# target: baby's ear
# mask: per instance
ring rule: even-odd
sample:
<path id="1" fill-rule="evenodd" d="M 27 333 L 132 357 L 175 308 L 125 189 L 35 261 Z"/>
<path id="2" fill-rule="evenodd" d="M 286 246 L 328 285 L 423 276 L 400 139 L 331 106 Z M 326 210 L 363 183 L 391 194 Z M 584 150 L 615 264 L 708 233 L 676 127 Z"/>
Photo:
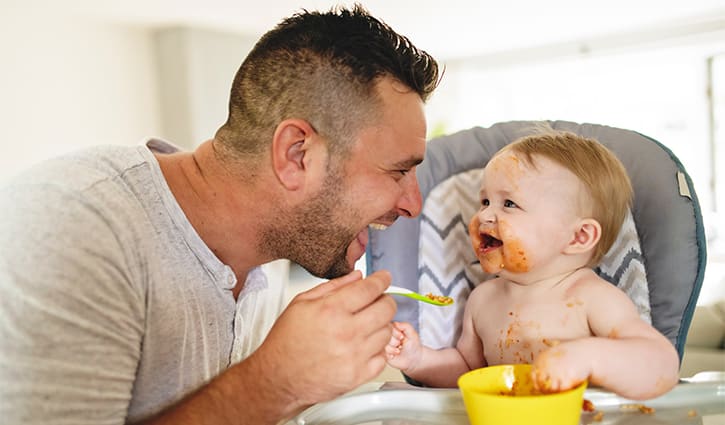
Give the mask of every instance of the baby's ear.
<path id="1" fill-rule="evenodd" d="M 575 229 L 574 236 L 565 250 L 565 253 L 570 254 L 578 254 L 591 252 L 595 248 L 601 237 L 601 226 L 597 221 L 591 218 L 587 218 L 579 221 L 578 225 Z"/>

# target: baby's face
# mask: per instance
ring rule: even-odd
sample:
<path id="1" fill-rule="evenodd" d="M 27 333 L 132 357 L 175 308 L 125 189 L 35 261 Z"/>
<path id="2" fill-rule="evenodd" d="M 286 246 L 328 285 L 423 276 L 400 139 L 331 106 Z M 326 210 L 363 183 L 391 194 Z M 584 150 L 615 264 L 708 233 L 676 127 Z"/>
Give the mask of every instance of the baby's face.
<path id="1" fill-rule="evenodd" d="M 558 258 L 567 244 L 571 242 L 579 219 L 580 202 L 584 188 L 575 175 L 565 168 L 550 160 L 540 156 L 534 157 L 535 168 L 514 152 L 506 152 L 494 157 L 485 168 L 480 194 L 481 208 L 473 217 L 469 225 L 469 233 L 473 247 L 484 271 L 488 273 L 498 273 L 504 270 L 515 273 L 526 273 L 538 266 L 548 264 Z"/>

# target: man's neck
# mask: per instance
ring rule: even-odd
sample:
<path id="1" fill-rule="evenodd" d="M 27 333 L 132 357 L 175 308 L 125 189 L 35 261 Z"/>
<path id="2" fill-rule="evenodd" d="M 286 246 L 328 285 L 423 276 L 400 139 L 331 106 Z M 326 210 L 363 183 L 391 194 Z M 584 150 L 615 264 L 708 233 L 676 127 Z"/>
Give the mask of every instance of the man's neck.
<path id="1" fill-rule="evenodd" d="M 260 207 L 260 200 L 255 198 L 244 179 L 234 177 L 216 158 L 211 141 L 206 141 L 193 152 L 183 152 L 166 155 L 156 154 L 163 174 L 176 200 L 192 226 L 204 242 L 219 260 L 233 269 L 238 281 L 232 291 L 236 298 L 241 291 L 249 271 L 254 267 L 272 260 L 261 257 L 256 242 L 256 232 L 259 227 L 255 216 Z"/>

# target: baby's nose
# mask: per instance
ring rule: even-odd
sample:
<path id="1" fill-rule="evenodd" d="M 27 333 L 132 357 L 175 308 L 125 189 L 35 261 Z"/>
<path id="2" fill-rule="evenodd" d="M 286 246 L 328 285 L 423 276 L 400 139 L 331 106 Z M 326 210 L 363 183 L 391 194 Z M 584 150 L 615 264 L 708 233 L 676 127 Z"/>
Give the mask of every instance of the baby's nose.
<path id="1" fill-rule="evenodd" d="M 479 216 L 479 220 L 483 223 L 495 223 L 496 221 L 496 215 L 492 208 L 485 208 L 480 211 Z"/>

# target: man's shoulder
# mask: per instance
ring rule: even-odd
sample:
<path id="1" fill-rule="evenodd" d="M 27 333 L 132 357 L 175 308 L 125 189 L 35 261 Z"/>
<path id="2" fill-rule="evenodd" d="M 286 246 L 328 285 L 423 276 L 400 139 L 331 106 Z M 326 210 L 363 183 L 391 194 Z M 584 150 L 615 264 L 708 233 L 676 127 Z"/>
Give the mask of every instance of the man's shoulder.
<path id="1" fill-rule="evenodd" d="M 142 146 L 97 146 L 80 150 L 40 162 L 9 181 L 0 190 L 0 204 L 17 222 L 36 227 L 46 225 L 51 228 L 77 225 L 91 227 L 95 224 L 113 224 L 114 218 L 142 213 L 144 202 L 160 173 L 154 172 L 148 158 L 141 152 Z"/>
<path id="2" fill-rule="evenodd" d="M 61 155 L 39 161 L 10 179 L 2 187 L 9 188 L 22 187 L 26 190 L 30 190 L 35 186 L 66 188 L 70 190 L 74 188 L 81 189 L 92 186 L 99 181 L 115 177 L 145 161 L 140 151 L 141 146 L 123 146 L 99 145 L 68 152 Z"/>

